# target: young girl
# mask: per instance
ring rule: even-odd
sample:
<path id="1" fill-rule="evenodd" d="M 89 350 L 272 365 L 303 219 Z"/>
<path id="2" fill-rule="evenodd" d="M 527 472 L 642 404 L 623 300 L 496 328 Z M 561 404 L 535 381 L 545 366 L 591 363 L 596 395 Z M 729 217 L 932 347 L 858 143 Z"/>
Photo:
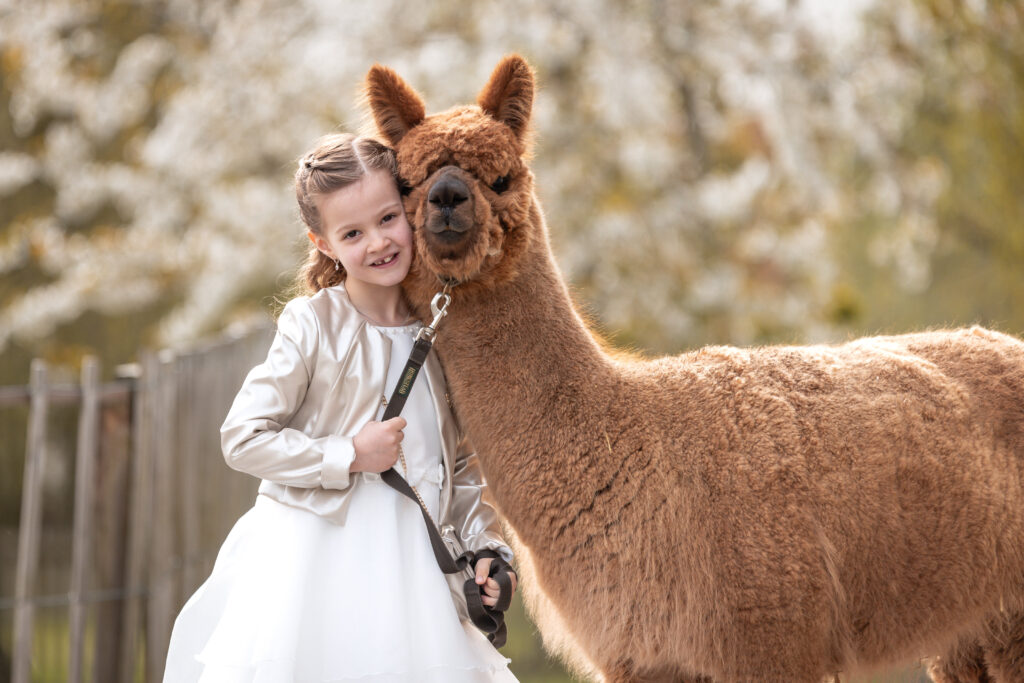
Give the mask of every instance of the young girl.
<path id="1" fill-rule="evenodd" d="M 212 574 L 184 606 L 174 625 L 164 682 L 266 683 L 515 681 L 504 659 L 464 617 L 464 598 L 451 591 L 436 563 L 418 505 L 381 482 L 379 473 L 395 465 L 420 494 L 435 521 L 453 527 L 467 550 L 492 549 L 510 562 L 513 556 L 502 538 L 494 509 L 487 502 L 477 460 L 460 437 L 447 400 L 445 381 L 435 355 L 430 354 L 399 418 L 378 422 L 421 326 L 411 319 L 399 287 L 413 259 L 412 237 L 397 188 L 394 152 L 372 139 L 340 134 L 327 136 L 301 160 L 294 179 L 300 212 L 314 246 L 302 274 L 312 295 L 290 300 L 279 317 L 277 334 L 265 362 L 250 371 L 221 429 L 224 456 L 231 467 L 263 478 L 255 504 L 235 525 L 221 548 Z M 495 604 L 498 584 L 487 576 L 489 558 L 475 565 L 485 604 Z"/>

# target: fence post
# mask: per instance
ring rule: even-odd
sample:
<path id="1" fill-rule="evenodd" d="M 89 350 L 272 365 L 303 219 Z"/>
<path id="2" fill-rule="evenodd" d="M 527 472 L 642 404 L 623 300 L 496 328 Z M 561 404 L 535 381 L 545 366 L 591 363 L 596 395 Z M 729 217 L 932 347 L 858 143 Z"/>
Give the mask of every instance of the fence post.
<path id="1" fill-rule="evenodd" d="M 93 490 L 93 509 L 92 560 L 89 566 L 94 575 L 89 584 L 103 591 L 124 590 L 128 529 L 130 524 L 131 482 L 131 407 L 138 375 L 137 366 L 120 366 L 116 373 L 121 386 L 131 383 L 130 391 L 112 401 L 100 400 L 100 434 L 95 466 L 95 484 Z M 120 680 L 121 646 L 126 630 L 123 626 L 124 599 L 100 599 L 92 609 L 91 667 L 92 673 L 89 679 L 95 683 L 116 683 Z"/>
<path id="2" fill-rule="evenodd" d="M 83 358 L 81 383 L 82 391 L 82 400 L 79 418 L 75 473 L 75 491 L 71 575 L 69 597 L 69 628 L 70 634 L 69 683 L 81 683 L 83 671 L 83 644 L 86 619 L 86 606 L 83 601 L 83 593 L 87 590 L 88 572 L 93 526 L 92 519 L 95 478 L 94 472 L 99 433 L 99 362 L 93 355 Z"/>
<path id="3" fill-rule="evenodd" d="M 132 450 L 134 454 L 131 475 L 131 496 L 126 565 L 126 595 L 122 625 L 124 638 L 120 671 L 122 683 L 134 683 L 137 674 L 139 648 L 147 642 L 139 636 L 145 634 L 143 622 L 143 605 L 146 598 L 150 534 L 152 528 L 153 458 L 153 418 L 155 412 L 152 407 L 159 370 L 157 358 L 152 352 L 142 352 L 141 357 L 141 372 L 138 378 L 133 405 Z"/>
<path id="4" fill-rule="evenodd" d="M 162 675 L 177 602 L 181 558 L 178 552 L 180 546 L 176 543 L 175 504 L 174 496 L 178 493 L 178 474 L 176 425 L 177 359 L 172 351 L 164 350 L 159 354 L 159 382 L 155 388 L 154 415 L 150 418 L 155 438 L 153 454 L 153 484 L 151 501 L 153 516 L 149 579 L 150 591 L 147 616 L 147 681 L 159 681 Z"/>
<path id="5" fill-rule="evenodd" d="M 33 643 L 34 613 L 33 592 L 38 563 L 42 520 L 42 489 L 46 458 L 46 429 L 48 409 L 47 380 L 47 368 L 43 359 L 33 359 L 31 366 L 30 389 L 31 400 L 23 481 L 15 591 L 15 607 L 13 637 L 14 654 L 12 683 L 29 683 L 31 678 L 31 666 Z"/>
<path id="6" fill-rule="evenodd" d="M 180 475 L 177 497 L 181 505 L 180 511 L 183 567 L 181 590 L 175 597 L 175 609 L 181 606 L 200 584 L 204 571 L 201 560 L 202 504 L 201 483 L 198 470 L 205 421 L 210 409 L 208 405 L 209 391 L 203 391 L 201 385 L 202 378 L 197 371 L 201 355 L 193 352 L 181 357 L 178 362 L 180 377 L 176 401 L 179 429 L 179 447 L 175 453 Z"/>

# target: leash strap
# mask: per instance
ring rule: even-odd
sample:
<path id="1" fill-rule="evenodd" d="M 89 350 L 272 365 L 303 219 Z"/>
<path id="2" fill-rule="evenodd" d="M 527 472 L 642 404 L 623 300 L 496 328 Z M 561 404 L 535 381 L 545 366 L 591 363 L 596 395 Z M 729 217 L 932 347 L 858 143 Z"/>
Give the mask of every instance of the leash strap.
<path id="1" fill-rule="evenodd" d="M 442 572 L 446 574 L 458 573 L 468 568 L 472 570 L 479 559 L 492 558 L 489 574 L 499 585 L 500 592 L 496 605 L 492 607 L 482 604 L 482 586 L 476 584 L 475 578 L 466 579 L 463 587 L 470 619 L 475 626 L 487 635 L 488 640 L 498 649 L 506 643 L 507 631 L 504 621 L 504 612 L 510 607 L 512 591 L 511 566 L 497 553 L 488 549 L 476 553 L 468 550 L 453 558 L 426 508 L 421 503 L 410 485 L 393 467 L 381 473 L 382 480 L 388 485 L 415 502 L 420 510 L 428 533 L 435 558 Z M 443 315 L 443 311 L 431 324 L 431 333 L 418 337 L 381 420 L 385 421 L 399 415 L 432 346 L 433 329 Z"/>
<path id="2" fill-rule="evenodd" d="M 511 566 L 497 553 L 487 548 L 478 553 L 468 550 L 453 558 L 438 531 L 408 483 L 396 470 L 390 469 L 380 474 L 381 478 L 387 484 L 416 503 L 420 509 L 426 526 L 435 558 L 442 572 L 446 574 L 458 573 L 468 568 L 472 569 L 479 559 L 492 558 L 488 576 L 495 579 L 499 586 L 499 597 L 494 607 L 485 605 L 482 601 L 483 596 L 482 587 L 475 582 L 475 577 L 467 578 L 463 585 L 463 591 L 467 604 L 467 609 L 471 622 L 486 635 L 489 641 L 497 648 L 504 647 L 507 637 L 507 630 L 504 620 L 504 613 L 510 606 L 512 593 Z"/>
<path id="3" fill-rule="evenodd" d="M 385 421 L 399 415 L 407 400 L 412 387 L 432 346 L 432 342 L 424 338 L 415 341 L 409 358 L 403 370 L 399 381 L 386 407 L 381 421 Z"/>

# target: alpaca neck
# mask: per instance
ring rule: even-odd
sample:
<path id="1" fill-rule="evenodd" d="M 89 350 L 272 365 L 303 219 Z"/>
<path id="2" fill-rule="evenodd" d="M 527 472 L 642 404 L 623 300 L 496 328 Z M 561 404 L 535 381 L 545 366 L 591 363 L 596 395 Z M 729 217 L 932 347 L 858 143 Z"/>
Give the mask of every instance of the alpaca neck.
<path id="1" fill-rule="evenodd" d="M 603 443 L 607 437 L 583 432 L 579 416 L 605 413 L 616 396 L 613 367 L 576 312 L 546 243 L 539 250 L 527 256 L 519 278 L 487 290 L 455 291 L 449 313 L 441 329 L 438 348 L 464 429 L 475 447 L 496 501 L 513 526 L 522 530 L 550 528 L 552 521 L 538 518 L 551 511 L 537 504 L 537 496 L 553 490 L 570 500 L 589 500 L 602 484 L 587 463 L 595 443 Z"/>

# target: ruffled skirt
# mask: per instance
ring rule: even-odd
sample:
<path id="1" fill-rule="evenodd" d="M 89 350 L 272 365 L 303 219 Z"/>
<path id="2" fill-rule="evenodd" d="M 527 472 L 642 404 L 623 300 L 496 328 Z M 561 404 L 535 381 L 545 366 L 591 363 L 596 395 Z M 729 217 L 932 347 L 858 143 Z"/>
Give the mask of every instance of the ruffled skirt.
<path id="1" fill-rule="evenodd" d="M 506 659 L 470 624 L 459 620 L 446 580 L 437 567 L 417 506 L 377 480 L 365 480 L 352 492 L 345 525 L 335 525 L 312 513 L 283 505 L 263 496 L 237 522 L 221 548 L 211 576 L 188 601 L 175 621 L 163 683 L 321 683 L 356 680 L 365 683 L 474 683 L 515 681 Z"/>

